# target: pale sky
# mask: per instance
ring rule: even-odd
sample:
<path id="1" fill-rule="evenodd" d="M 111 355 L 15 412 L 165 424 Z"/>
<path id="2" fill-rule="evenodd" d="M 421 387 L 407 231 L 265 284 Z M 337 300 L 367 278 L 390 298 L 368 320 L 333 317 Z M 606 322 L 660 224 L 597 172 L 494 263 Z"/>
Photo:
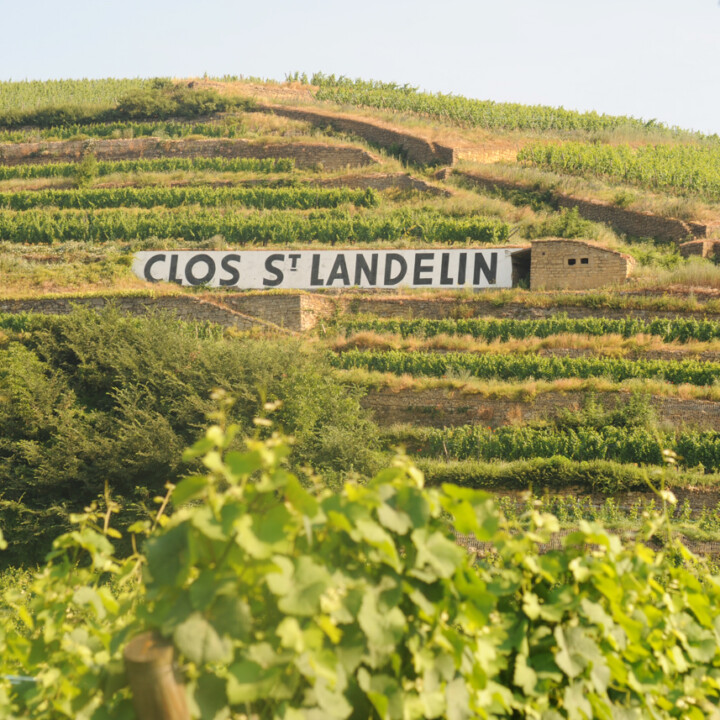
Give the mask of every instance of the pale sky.
<path id="1" fill-rule="evenodd" d="M 205 0 L 201 3 L 183 0 L 0 0 L 0 80 L 23 79 L 224 75 L 252 75 L 282 80 L 289 71 L 324 72 L 412 84 L 429 91 L 451 92 L 481 99 L 562 106 L 573 109 L 630 115 L 720 135 L 720 7 L 717 0 L 482 0 L 366 0 L 352 3 L 341 0 Z"/>

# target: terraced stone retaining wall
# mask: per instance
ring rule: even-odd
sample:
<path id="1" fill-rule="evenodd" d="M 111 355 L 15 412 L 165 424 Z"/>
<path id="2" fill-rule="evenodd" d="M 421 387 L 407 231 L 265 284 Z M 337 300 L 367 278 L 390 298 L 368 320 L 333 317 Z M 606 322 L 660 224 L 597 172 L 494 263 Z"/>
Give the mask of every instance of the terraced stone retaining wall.
<path id="1" fill-rule="evenodd" d="M 453 165 L 456 160 L 454 148 L 438 144 L 417 135 L 386 126 L 381 123 L 349 116 L 328 113 L 313 109 L 289 107 L 277 105 L 259 106 L 260 111 L 270 112 L 285 117 L 302 120 L 321 127 L 330 126 L 340 131 L 357 135 L 372 144 L 392 150 L 397 149 L 411 162 L 427 165 L 441 164 L 446 165 Z"/>
<path id="2" fill-rule="evenodd" d="M 551 199 L 558 207 L 571 209 L 576 208 L 581 216 L 590 221 L 604 223 L 618 231 L 634 237 L 649 237 L 676 242 L 682 242 L 692 237 L 701 238 L 708 234 L 708 226 L 701 223 L 665 217 L 646 212 L 618 207 L 598 201 L 580 199 L 557 192 L 551 192 Z M 525 183 L 475 173 L 453 171 L 453 174 L 463 178 L 477 187 L 489 190 L 524 191 L 533 190 L 531 186 Z"/>
<path id="3" fill-rule="evenodd" d="M 543 318 L 563 312 L 572 318 L 594 317 L 603 318 L 617 318 L 632 317 L 642 319 L 661 317 L 672 318 L 694 316 L 699 318 L 716 316 L 704 310 L 693 312 L 681 312 L 627 308 L 605 308 L 581 307 L 559 304 L 546 307 L 534 307 L 518 302 L 509 302 L 501 305 L 482 299 L 464 299 L 402 296 L 398 297 L 386 297 L 361 294 L 349 294 L 334 298 L 327 296 L 329 302 L 338 305 L 340 310 L 353 314 L 371 314 L 386 318 L 424 318 L 431 319 L 489 317 L 517 319 Z"/>
<path id="4" fill-rule="evenodd" d="M 196 322 L 210 322 L 226 327 L 232 327 L 242 330 L 248 330 L 254 327 L 262 327 L 275 330 L 279 329 L 272 319 L 267 320 L 243 314 L 223 305 L 190 295 L 175 295 L 154 297 L 134 296 L 41 298 L 0 300 L 0 313 L 35 313 L 63 315 L 69 313 L 76 307 L 99 309 L 112 305 L 122 312 L 135 315 L 141 315 L 156 311 L 170 312 L 179 319 Z M 264 315 L 275 320 L 282 320 L 281 313 L 275 314 L 269 312 Z"/>
<path id="5" fill-rule="evenodd" d="M 485 395 L 465 393 L 440 388 L 436 389 L 393 391 L 389 389 L 372 390 L 362 401 L 363 406 L 372 411 L 377 422 L 383 425 L 391 425 L 395 423 L 445 427 L 469 424 L 478 424 L 494 428 L 507 425 L 555 418 L 563 410 L 577 410 L 582 408 L 585 395 L 579 391 L 541 393 L 526 401 Z M 717 429 L 720 425 L 720 403 L 709 401 L 653 396 L 651 402 L 660 422 L 668 423 L 674 427 L 693 426 L 704 429 Z M 620 393 L 601 393 L 597 399 L 608 409 L 627 401 L 627 395 Z"/>
<path id="6" fill-rule="evenodd" d="M 107 161 L 146 158 L 180 157 L 185 158 L 202 157 L 251 158 L 292 158 L 298 168 L 312 168 L 320 165 L 326 170 L 340 170 L 344 168 L 369 165 L 376 162 L 377 158 L 362 148 L 345 145 L 333 145 L 318 143 L 277 143 L 261 144 L 242 139 L 200 139 L 166 140 L 151 137 L 147 138 L 108 140 L 90 140 L 0 144 L 0 164 L 8 165 L 79 161 L 87 153 L 93 153 L 99 161 Z"/>

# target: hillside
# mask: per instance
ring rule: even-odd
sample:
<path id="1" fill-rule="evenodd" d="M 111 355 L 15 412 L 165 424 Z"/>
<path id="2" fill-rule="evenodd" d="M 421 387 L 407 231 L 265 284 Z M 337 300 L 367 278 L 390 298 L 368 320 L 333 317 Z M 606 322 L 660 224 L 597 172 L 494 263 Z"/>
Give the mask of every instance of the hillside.
<path id="1" fill-rule="evenodd" d="M 379 453 L 401 444 L 419 458 L 429 480 L 492 488 L 508 495 L 507 512 L 522 512 L 521 489 L 532 488 L 571 528 L 581 517 L 600 518 L 626 533 L 635 533 L 644 512 L 658 503 L 646 481 L 658 482 L 670 449 L 673 468 L 667 480 L 681 499 L 676 516 L 693 547 L 714 552 L 720 526 L 717 484 L 720 473 L 720 274 L 714 253 L 720 242 L 720 140 L 629 118 L 422 94 L 410 87 L 318 76 L 280 83 L 226 79 L 68 81 L 0 84 L 0 349 L 7 366 L 12 353 L 38 353 L 44 326 L 33 314 L 65 315 L 78 305 L 96 310 L 108 305 L 140 317 L 155 310 L 218 328 L 230 346 L 245 343 L 245 333 L 281 338 L 291 333 L 330 362 L 334 378 L 357 393 L 382 429 L 374 430 Z M 148 282 L 131 271 L 136 252 L 275 250 L 460 251 L 471 247 L 532 252 L 535 271 L 520 273 L 507 289 L 399 289 L 382 292 L 332 287 L 313 294 L 289 290 L 251 291 Z M 629 278 L 598 274 L 586 289 L 551 289 L 538 280 L 541 240 L 573 240 L 585 256 L 600 246 L 627 263 Z M 77 391 L 83 354 L 73 363 L 47 366 Z M 81 393 L 72 401 L 80 414 L 95 411 L 99 398 Z M 39 477 L 41 460 L 24 457 L 23 478 Z M 5 370 L 0 379 L 6 389 L 30 382 Z M 12 401 L 4 410 L 8 425 L 19 417 Z M 43 442 L 21 434 L 16 442 Z M 41 500 L 28 511 L 47 511 Z M 17 450 L 4 446 L 6 460 Z"/>

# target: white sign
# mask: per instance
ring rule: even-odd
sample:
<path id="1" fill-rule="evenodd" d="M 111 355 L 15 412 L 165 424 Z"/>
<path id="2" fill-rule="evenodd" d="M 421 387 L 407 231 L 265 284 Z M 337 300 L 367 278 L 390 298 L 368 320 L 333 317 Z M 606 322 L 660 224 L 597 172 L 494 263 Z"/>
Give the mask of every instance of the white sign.
<path id="1" fill-rule="evenodd" d="M 137 277 L 153 282 L 161 281 L 178 283 L 185 286 L 231 287 L 241 289 L 270 289 L 274 288 L 303 289 L 360 287 L 365 288 L 431 287 L 438 288 L 508 288 L 512 286 L 512 255 L 518 248 L 469 249 L 272 251 L 145 251 L 136 253 L 132 268 Z"/>

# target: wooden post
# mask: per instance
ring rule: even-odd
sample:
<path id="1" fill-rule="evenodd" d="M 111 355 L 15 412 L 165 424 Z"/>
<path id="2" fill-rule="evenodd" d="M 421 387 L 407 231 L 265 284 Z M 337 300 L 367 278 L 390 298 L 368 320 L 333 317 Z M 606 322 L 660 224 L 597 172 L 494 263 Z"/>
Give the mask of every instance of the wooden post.
<path id="1" fill-rule="evenodd" d="M 177 679 L 173 666 L 173 657 L 174 649 L 172 643 L 162 638 L 156 633 L 146 632 L 136 637 L 126 646 L 123 654 L 128 679 L 132 693 L 134 707 L 139 720 L 190 720 L 184 687 Z"/>

